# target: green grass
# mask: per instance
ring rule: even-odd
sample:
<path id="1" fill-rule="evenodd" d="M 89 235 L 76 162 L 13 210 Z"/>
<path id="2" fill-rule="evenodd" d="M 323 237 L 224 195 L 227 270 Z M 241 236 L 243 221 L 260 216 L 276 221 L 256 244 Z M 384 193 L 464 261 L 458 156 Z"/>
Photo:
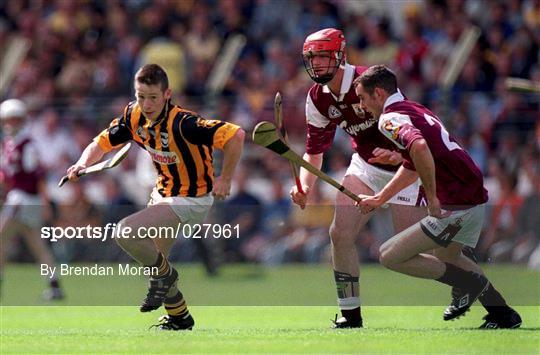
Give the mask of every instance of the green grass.
<path id="1" fill-rule="evenodd" d="M 443 306 L 449 298 L 449 289 L 436 283 L 395 274 L 376 266 L 364 267 L 362 277 L 365 328 L 358 330 L 330 330 L 330 320 L 337 311 L 330 267 L 324 265 L 310 266 L 293 265 L 272 269 L 249 266 L 230 266 L 222 270 L 222 275 L 216 278 L 206 278 L 198 266 L 180 266 L 183 289 L 197 323 L 193 332 L 160 332 L 148 329 L 162 313 L 141 314 L 135 305 L 144 294 L 145 283 L 142 277 L 64 277 L 63 282 L 69 297 L 58 306 L 47 306 L 36 298 L 43 285 L 34 266 L 10 266 L 6 271 L 0 317 L 1 333 L 0 353 L 201 353 L 412 353 L 427 353 L 538 354 L 540 343 L 539 273 L 513 267 L 491 267 L 487 273 L 524 318 L 522 329 L 514 330 L 482 331 L 477 329 L 485 312 L 481 307 L 474 307 L 466 317 L 454 322 L 442 322 Z"/>

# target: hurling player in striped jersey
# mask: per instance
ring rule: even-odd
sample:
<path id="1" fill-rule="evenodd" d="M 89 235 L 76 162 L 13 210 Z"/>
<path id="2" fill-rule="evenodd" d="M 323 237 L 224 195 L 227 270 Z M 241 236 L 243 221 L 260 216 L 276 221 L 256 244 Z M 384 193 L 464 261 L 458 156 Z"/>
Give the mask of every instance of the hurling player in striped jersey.
<path id="1" fill-rule="evenodd" d="M 148 152 L 151 157 L 158 176 L 155 187 L 146 208 L 123 219 L 118 225 L 121 233 L 128 231 L 128 238 L 116 238 L 117 243 L 135 260 L 144 266 L 157 268 L 158 272 L 150 278 L 147 294 L 140 307 L 141 312 L 153 311 L 164 305 L 167 315 L 160 318 L 159 328 L 165 330 L 192 330 L 194 321 L 188 310 L 184 296 L 177 287 L 178 273 L 168 262 L 167 257 L 176 237 L 150 239 L 138 236 L 136 231 L 153 227 L 158 229 L 168 227 L 177 228 L 179 224 L 202 224 L 215 198 L 224 199 L 230 194 L 231 184 L 235 169 L 242 153 L 245 132 L 238 126 L 224 121 L 206 119 L 171 102 L 171 90 L 166 72 L 157 64 L 148 64 L 136 71 L 134 84 L 136 100 L 128 104 L 122 113 L 88 145 L 77 162 L 68 169 L 69 180 L 78 180 L 78 171 L 99 161 L 105 153 L 119 148 L 128 142 L 133 141 Z M 223 150 L 223 164 L 221 175 L 215 179 L 212 163 L 214 149 Z"/>

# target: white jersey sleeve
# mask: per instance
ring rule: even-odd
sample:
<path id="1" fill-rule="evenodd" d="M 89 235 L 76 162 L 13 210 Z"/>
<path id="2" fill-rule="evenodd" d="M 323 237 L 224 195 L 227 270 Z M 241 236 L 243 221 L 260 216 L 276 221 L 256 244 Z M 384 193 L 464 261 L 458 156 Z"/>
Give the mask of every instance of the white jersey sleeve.
<path id="1" fill-rule="evenodd" d="M 319 111 L 313 102 L 310 94 L 308 93 L 306 101 L 306 117 L 307 123 L 315 127 L 320 128 L 325 128 L 330 122 L 330 120 L 322 114 Z"/>
<path id="2" fill-rule="evenodd" d="M 400 149 L 406 149 L 406 148 L 399 139 L 400 135 L 400 130 L 405 126 L 409 127 L 413 125 L 409 116 L 395 112 L 390 112 L 381 115 L 378 124 L 379 131 L 394 143 Z"/>

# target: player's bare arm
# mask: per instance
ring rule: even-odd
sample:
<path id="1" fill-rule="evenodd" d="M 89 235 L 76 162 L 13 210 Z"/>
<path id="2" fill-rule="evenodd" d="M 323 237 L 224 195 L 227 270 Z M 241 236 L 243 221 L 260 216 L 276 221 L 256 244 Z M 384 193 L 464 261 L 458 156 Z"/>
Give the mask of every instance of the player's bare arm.
<path id="1" fill-rule="evenodd" d="M 435 165 L 433 157 L 427 143 L 424 139 L 415 140 L 411 145 L 410 152 L 411 158 L 424 187 L 428 204 L 428 213 L 432 216 L 438 218 L 442 217 L 440 202 L 436 195 L 435 169 Z"/>
<path id="2" fill-rule="evenodd" d="M 417 181 L 418 177 L 418 173 L 415 171 L 401 166 L 393 177 L 383 189 L 378 193 L 372 196 L 366 195 L 358 195 L 363 200 L 357 204 L 363 214 L 367 214 L 380 207 L 400 191 Z"/>
<path id="3" fill-rule="evenodd" d="M 309 192 L 312 188 L 317 180 L 317 176 L 312 174 L 304 168 L 300 168 L 300 179 L 302 187 L 304 193 L 298 191 L 296 185 L 291 188 L 290 194 L 293 202 L 301 207 L 301 209 L 304 209 L 306 205 Z M 303 156 L 304 159 L 313 165 L 318 169 L 322 168 L 323 158 L 323 153 L 317 154 L 311 154 L 305 153 Z"/>
<path id="4" fill-rule="evenodd" d="M 223 150 L 224 154 L 223 167 L 221 175 L 217 177 L 214 185 L 213 194 L 217 199 L 225 199 L 230 193 L 231 183 L 235 168 L 241 156 L 244 143 L 245 133 L 243 129 L 238 129 L 235 134 L 225 145 Z"/>
<path id="5" fill-rule="evenodd" d="M 80 178 L 77 174 L 79 171 L 101 160 L 105 153 L 99 145 L 95 142 L 91 142 L 85 149 L 81 155 L 79 159 L 75 164 L 68 168 L 67 173 L 69 180 L 76 181 Z"/>

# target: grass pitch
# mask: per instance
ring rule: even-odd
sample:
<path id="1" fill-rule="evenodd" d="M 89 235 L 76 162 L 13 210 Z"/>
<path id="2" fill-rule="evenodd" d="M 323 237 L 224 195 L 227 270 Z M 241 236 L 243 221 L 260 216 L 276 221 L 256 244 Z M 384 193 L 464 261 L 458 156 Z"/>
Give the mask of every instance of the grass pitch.
<path id="1" fill-rule="evenodd" d="M 396 274 L 376 266 L 364 267 L 362 276 L 365 329 L 332 331 L 330 320 L 337 311 L 331 271 L 328 266 L 287 266 L 271 269 L 243 265 L 225 267 L 218 278 L 206 278 L 198 266 L 180 266 L 183 289 L 197 324 L 192 332 L 161 332 L 147 329 L 163 314 L 160 310 L 147 314 L 139 313 L 136 305 L 145 293 L 144 278 L 80 277 L 67 277 L 63 279 L 68 298 L 57 306 L 48 306 L 37 299 L 44 282 L 36 275 L 35 266 L 12 266 L 7 269 L 1 308 L 1 353 L 142 353 L 393 353 L 427 353 L 538 354 L 540 347 L 539 273 L 512 267 L 488 268 L 488 274 L 521 314 L 524 322 L 520 330 L 477 331 L 485 311 L 480 307 L 475 307 L 463 318 L 454 322 L 443 322 L 442 317 L 443 306 L 449 300 L 449 289 L 441 285 Z"/>

